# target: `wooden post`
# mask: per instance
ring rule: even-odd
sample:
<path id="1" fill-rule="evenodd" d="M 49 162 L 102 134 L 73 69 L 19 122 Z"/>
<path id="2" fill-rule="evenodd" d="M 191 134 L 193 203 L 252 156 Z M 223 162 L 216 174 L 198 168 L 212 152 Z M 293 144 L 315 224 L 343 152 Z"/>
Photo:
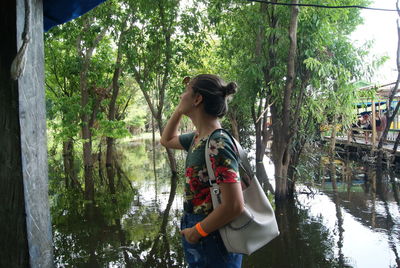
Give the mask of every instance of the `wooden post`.
<path id="1" fill-rule="evenodd" d="M 381 114 L 381 100 L 379 96 L 379 114 Z"/>
<path id="2" fill-rule="evenodd" d="M 399 127 L 399 122 L 398 117 L 399 119 L 398 115 L 394 117 L 395 126 L 392 128 L 398 129 Z M 397 99 L 397 101 L 400 101 L 400 99 Z"/>
<path id="3" fill-rule="evenodd" d="M 371 143 L 372 145 L 372 149 L 375 149 L 376 139 L 377 134 L 376 131 L 376 119 L 375 112 L 376 114 L 375 100 L 373 99 L 371 100 L 372 106 L 372 123 L 371 121 L 372 127 L 372 135 L 371 139 L 372 139 Z"/>
<path id="4" fill-rule="evenodd" d="M 44 84 L 43 19 L 42 0 L 9 0 L 0 2 L 0 26 L 2 39 L 0 46 L 0 168 L 0 267 L 54 267 L 48 194 L 47 153 Z M 26 54 L 26 65 L 23 73 L 18 80 L 12 80 L 10 73 L 11 64 L 22 44 L 22 34 L 25 28 L 25 3 L 30 5 L 30 28 L 29 35 L 30 39 Z"/>

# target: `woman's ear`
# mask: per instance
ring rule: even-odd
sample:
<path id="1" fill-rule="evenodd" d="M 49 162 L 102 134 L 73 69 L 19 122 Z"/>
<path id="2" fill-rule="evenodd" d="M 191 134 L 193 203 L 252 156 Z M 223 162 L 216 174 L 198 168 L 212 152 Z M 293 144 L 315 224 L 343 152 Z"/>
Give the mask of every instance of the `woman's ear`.
<path id="1" fill-rule="evenodd" d="M 197 93 L 196 94 L 194 102 L 194 106 L 197 106 L 201 104 L 203 100 L 203 96 L 201 94 Z"/>

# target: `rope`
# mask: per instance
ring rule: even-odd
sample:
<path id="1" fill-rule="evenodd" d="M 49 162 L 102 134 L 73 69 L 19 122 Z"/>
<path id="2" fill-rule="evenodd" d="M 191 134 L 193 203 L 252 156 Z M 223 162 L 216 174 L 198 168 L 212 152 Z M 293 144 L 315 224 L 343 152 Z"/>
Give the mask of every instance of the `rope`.
<path id="1" fill-rule="evenodd" d="M 25 0 L 25 15 L 24 30 L 22 36 L 23 43 L 13 61 L 11 65 L 11 78 L 14 80 L 18 80 L 23 74 L 25 69 L 27 57 L 27 52 L 30 39 L 29 32 L 30 34 L 30 15 L 31 9 L 30 4 L 30 0 Z"/>

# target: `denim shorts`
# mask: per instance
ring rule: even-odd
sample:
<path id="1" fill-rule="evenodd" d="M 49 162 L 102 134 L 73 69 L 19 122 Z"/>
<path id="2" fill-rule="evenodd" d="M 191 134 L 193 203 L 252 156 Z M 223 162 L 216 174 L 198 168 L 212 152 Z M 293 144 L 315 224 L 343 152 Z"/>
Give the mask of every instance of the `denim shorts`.
<path id="1" fill-rule="evenodd" d="M 242 259 L 242 254 L 231 253 L 227 252 L 220 235 L 218 231 L 216 231 L 200 239 L 198 243 L 194 244 L 188 243 L 183 235 L 182 238 L 182 242 L 186 261 L 190 268 L 202 268 L 206 267 L 213 268 L 211 267 L 220 268 L 237 268 L 241 267 Z M 198 222 L 204 219 L 207 215 L 185 213 L 181 220 L 181 230 L 193 227 Z"/>

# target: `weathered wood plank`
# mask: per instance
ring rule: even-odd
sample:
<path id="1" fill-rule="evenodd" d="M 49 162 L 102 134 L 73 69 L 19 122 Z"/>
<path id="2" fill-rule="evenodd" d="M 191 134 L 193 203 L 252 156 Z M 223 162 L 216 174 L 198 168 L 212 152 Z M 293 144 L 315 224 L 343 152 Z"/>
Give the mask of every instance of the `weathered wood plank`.
<path id="1" fill-rule="evenodd" d="M 27 53 L 27 61 L 24 75 L 17 81 L 10 80 L 10 68 L 12 60 L 21 44 L 21 37 L 24 29 L 25 15 L 24 0 L 11 0 L 7 1 L 0 1 L 0 32 L 2 39 L 0 43 L 0 267 L 54 267 L 48 195 L 47 156 L 44 86 L 43 24 L 42 0 L 30 0 L 31 12 L 31 20 L 30 43 Z"/>
<path id="2" fill-rule="evenodd" d="M 29 0 L 31 6 L 30 33 L 31 41 L 27 55 L 27 62 L 24 75 L 18 80 L 19 102 L 19 118 L 21 129 L 21 153 L 25 203 L 27 233 L 31 267 L 53 267 L 53 254 L 48 192 L 48 175 L 46 125 L 45 97 L 44 86 L 44 55 L 43 32 L 43 7 L 42 0 Z M 25 0 L 17 0 L 17 37 L 21 37 L 24 30 L 25 14 Z M 18 47 L 22 46 L 22 40 L 17 38 Z"/>

